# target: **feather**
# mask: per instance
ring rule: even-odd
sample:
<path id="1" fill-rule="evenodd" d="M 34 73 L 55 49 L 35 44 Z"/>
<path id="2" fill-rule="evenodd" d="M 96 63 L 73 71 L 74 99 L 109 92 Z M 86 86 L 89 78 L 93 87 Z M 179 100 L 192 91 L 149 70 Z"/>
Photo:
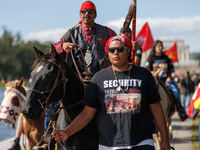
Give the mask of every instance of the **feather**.
<path id="1" fill-rule="evenodd" d="M 124 29 L 128 29 L 129 27 L 133 16 L 134 10 L 136 6 L 137 5 L 133 2 L 132 2 L 129 7 L 129 10 L 126 16 L 123 26 Z"/>

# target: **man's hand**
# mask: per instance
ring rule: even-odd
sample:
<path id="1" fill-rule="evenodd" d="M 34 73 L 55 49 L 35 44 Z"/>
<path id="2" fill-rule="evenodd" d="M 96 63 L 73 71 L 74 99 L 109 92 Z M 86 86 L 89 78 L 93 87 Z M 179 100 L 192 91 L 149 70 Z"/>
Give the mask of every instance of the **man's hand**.
<path id="1" fill-rule="evenodd" d="M 51 134 L 55 139 L 57 142 L 65 141 L 68 137 L 66 131 L 67 130 L 57 130 L 55 131 Z"/>
<path id="2" fill-rule="evenodd" d="M 64 42 L 66 43 L 62 43 L 62 48 L 65 53 L 70 53 L 72 49 L 76 48 L 75 47 L 75 45 L 74 44 L 69 42 Z"/>
<path id="3" fill-rule="evenodd" d="M 136 41 L 132 41 L 132 50 L 134 50 L 134 51 L 138 50 L 138 43 Z"/>

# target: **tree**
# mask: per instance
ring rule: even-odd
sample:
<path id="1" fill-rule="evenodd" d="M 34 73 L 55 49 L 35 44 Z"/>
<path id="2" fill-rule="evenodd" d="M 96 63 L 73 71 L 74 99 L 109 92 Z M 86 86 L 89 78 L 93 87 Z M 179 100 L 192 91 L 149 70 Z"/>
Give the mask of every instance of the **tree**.
<path id="1" fill-rule="evenodd" d="M 29 78 L 31 70 L 30 69 L 32 63 L 35 59 L 35 55 L 33 50 L 33 46 L 37 47 L 39 49 L 45 53 L 48 53 L 50 48 L 50 43 L 52 42 L 41 43 L 38 41 L 32 41 L 24 42 L 21 37 L 19 32 L 14 35 L 10 32 L 4 28 L 4 30 L 1 38 L 0 39 L 0 78 L 3 78 L 7 80 L 12 80 L 19 79 L 23 76 L 27 79 Z"/>

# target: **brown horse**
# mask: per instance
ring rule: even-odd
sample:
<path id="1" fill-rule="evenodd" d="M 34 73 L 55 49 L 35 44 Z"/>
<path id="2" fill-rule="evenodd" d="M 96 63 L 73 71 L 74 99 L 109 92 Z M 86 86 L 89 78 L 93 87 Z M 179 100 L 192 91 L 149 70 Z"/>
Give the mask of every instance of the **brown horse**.
<path id="1" fill-rule="evenodd" d="M 19 116 L 18 125 L 19 129 L 22 125 L 22 130 L 23 132 L 26 136 L 28 140 L 29 144 L 29 149 L 32 149 L 39 141 L 44 132 L 44 120 L 45 114 L 43 113 L 39 119 L 35 120 L 26 119 L 24 115 L 21 112 L 22 107 L 25 101 L 25 97 L 28 89 L 23 86 L 24 78 L 22 77 L 19 82 L 18 80 L 8 82 L 3 79 L 2 80 L 2 81 L 5 85 L 4 99 L 3 100 L 0 109 L 0 120 L 4 119 L 5 123 L 9 123 L 13 125 L 13 127 L 15 127 L 15 123 Z"/>
<path id="2" fill-rule="evenodd" d="M 164 86 L 162 82 L 158 77 L 158 74 L 160 70 L 155 71 L 157 72 L 151 72 L 156 82 L 158 88 L 158 92 L 159 92 L 161 98 L 161 102 L 160 102 L 163 109 L 164 115 L 166 120 L 169 138 L 170 141 L 172 137 L 171 118 L 175 112 L 176 110 L 175 104 L 173 103 L 173 99 L 171 94 L 167 89 L 162 86 Z M 161 148 L 161 136 L 158 130 L 158 133 L 154 134 L 153 133 L 153 138 L 156 143 L 158 150 L 162 149 Z"/>

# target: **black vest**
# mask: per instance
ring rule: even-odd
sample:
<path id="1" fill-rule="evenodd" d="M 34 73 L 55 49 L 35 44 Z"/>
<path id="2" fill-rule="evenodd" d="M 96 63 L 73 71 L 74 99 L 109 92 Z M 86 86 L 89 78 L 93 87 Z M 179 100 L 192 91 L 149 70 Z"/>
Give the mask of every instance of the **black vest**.
<path id="1" fill-rule="evenodd" d="M 95 32 L 93 36 L 93 40 L 91 44 L 90 45 L 90 50 L 94 51 L 93 52 L 92 57 L 92 62 L 88 68 L 93 74 L 94 74 L 103 68 L 107 67 L 106 62 L 107 64 L 108 58 L 106 57 L 105 48 L 105 44 L 108 39 L 108 31 L 107 27 L 97 24 L 95 24 L 96 28 L 95 27 Z M 81 26 L 79 26 L 73 29 L 70 29 L 71 39 L 71 40 L 73 44 L 77 44 L 81 47 L 84 57 L 88 46 L 89 46 L 84 36 Z M 79 48 L 77 47 L 73 50 L 73 54 L 80 72 L 81 72 L 82 75 L 82 72 L 86 70 L 85 69 L 81 52 Z"/>

